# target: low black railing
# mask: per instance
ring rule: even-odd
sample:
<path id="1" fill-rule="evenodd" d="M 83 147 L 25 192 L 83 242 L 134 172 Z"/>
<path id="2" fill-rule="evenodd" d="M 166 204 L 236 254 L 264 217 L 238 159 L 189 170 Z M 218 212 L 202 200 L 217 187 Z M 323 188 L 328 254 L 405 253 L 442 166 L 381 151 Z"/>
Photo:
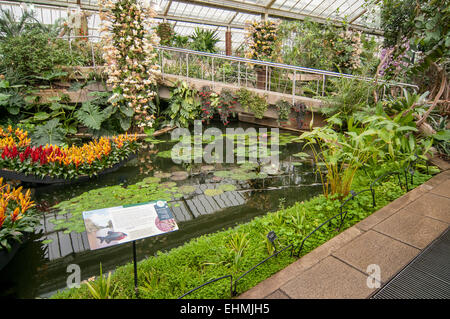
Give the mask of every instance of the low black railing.
<path id="1" fill-rule="evenodd" d="M 391 176 L 397 175 L 399 187 L 403 189 L 403 185 L 401 181 L 401 176 L 404 172 L 405 180 L 405 187 L 407 192 L 409 191 L 408 182 L 408 173 L 411 174 L 411 185 L 413 185 L 413 177 L 416 167 L 416 161 L 422 160 L 416 156 L 416 160 L 408 163 L 407 167 L 398 171 L 390 171 L 378 177 L 370 183 L 369 188 L 361 190 L 357 193 L 350 189 L 350 197 L 345 200 L 339 207 L 339 213 L 330 218 L 318 226 L 303 239 L 300 245 L 298 252 L 294 255 L 292 252 L 294 249 L 293 243 L 289 245 L 277 252 L 275 245 L 275 253 L 261 261 L 243 274 L 234 281 L 234 290 L 233 287 L 233 279 L 232 275 L 228 275 L 217 278 L 207 282 L 191 290 L 180 297 L 179 299 L 209 284 L 216 282 L 225 278 L 230 278 L 231 283 L 230 298 L 237 295 L 237 283 L 244 277 L 252 271 L 266 262 L 291 247 L 291 256 L 292 255 L 299 258 L 305 243 L 312 235 L 324 226 L 334 220 L 339 218 L 339 225 L 335 230 L 339 232 L 341 229 L 348 214 L 348 210 L 343 210 L 346 204 L 360 194 L 366 192 L 371 192 L 372 198 L 372 204 L 374 208 L 376 207 L 375 194 L 375 190 L 374 186 Z M 427 174 L 429 173 L 428 164 L 424 159 L 426 164 Z"/>

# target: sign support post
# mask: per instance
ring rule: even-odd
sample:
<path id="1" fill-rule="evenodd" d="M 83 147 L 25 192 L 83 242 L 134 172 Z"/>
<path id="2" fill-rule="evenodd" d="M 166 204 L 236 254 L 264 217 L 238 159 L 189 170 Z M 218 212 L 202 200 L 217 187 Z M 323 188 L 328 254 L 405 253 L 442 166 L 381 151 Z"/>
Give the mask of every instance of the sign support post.
<path id="1" fill-rule="evenodd" d="M 132 242 L 133 246 L 133 254 L 134 272 L 134 280 L 135 292 L 136 298 L 139 298 L 138 283 L 137 265 L 136 248 L 136 241 L 134 241 Z"/>

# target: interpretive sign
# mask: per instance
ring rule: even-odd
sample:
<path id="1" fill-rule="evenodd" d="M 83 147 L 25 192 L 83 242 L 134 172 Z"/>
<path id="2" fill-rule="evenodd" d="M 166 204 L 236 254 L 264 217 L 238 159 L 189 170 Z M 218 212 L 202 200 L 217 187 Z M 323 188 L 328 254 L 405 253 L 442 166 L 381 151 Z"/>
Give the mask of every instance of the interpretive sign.
<path id="1" fill-rule="evenodd" d="M 158 235 L 178 230 L 178 226 L 171 211 L 166 202 L 162 200 L 132 205 L 127 205 L 83 212 L 83 216 L 90 248 L 92 250 L 113 246 L 144 238 Z"/>

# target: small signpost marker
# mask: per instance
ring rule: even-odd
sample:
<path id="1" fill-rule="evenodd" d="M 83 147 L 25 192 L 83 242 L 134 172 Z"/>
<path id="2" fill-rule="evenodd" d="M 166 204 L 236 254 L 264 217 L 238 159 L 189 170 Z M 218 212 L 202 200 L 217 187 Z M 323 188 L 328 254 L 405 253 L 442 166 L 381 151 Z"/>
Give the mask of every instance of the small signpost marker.
<path id="1" fill-rule="evenodd" d="M 275 244 L 275 240 L 277 239 L 277 236 L 274 231 L 270 231 L 267 235 L 268 240 L 271 242 L 275 249 L 275 252 L 277 252 L 277 248 Z"/>

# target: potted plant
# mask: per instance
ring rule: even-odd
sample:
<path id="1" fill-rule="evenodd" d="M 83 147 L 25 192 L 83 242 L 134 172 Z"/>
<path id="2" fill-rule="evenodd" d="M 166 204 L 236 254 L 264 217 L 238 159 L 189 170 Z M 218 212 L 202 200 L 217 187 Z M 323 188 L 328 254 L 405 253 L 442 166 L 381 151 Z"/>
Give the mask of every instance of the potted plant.
<path id="1" fill-rule="evenodd" d="M 39 222 L 39 219 L 29 210 L 34 206 L 34 202 L 31 199 L 31 194 L 30 189 L 23 193 L 22 187 L 14 188 L 10 185 L 3 182 L 3 178 L 0 177 L 0 271 L 9 262 L 17 251 L 23 241 L 26 237 L 28 233 L 32 233 Z"/>

